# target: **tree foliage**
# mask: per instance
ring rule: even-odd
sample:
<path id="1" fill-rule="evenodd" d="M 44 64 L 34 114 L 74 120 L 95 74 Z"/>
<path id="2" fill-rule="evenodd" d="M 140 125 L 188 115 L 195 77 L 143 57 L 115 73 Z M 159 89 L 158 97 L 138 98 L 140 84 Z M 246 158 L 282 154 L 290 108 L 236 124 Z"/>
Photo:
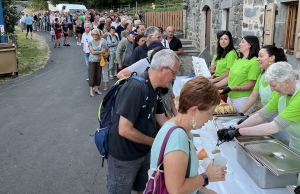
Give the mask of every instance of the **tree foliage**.
<path id="1" fill-rule="evenodd" d="M 20 13 L 18 13 L 16 7 L 14 6 L 15 2 L 15 0 L 2 0 L 3 13 L 4 21 L 5 30 L 7 34 L 10 34 L 15 32 L 15 26 L 17 22 L 18 24 L 20 17 Z"/>

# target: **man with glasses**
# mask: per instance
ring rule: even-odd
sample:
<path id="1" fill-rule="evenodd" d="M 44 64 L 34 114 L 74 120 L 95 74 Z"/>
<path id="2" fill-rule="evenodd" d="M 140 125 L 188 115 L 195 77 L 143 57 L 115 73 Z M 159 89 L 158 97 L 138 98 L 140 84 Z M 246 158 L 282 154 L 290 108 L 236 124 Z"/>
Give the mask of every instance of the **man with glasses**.
<path id="1" fill-rule="evenodd" d="M 172 26 L 168 26 L 170 27 L 167 27 L 166 31 L 167 35 L 167 38 L 166 38 L 169 43 L 169 45 L 170 49 L 174 51 L 177 55 L 181 55 L 183 54 L 183 50 L 181 41 L 177 38 L 174 35 L 174 28 Z"/>
<path id="2" fill-rule="evenodd" d="M 154 139 L 152 136 L 155 131 L 157 122 L 161 126 L 168 120 L 165 116 L 162 102 L 157 99 L 157 94 L 156 89 L 160 87 L 168 87 L 175 78 L 174 73 L 179 69 L 179 58 L 171 49 L 163 49 L 155 53 L 151 62 L 150 69 L 139 75 L 146 80 L 149 102 L 146 107 L 142 107 L 146 88 L 138 81 L 134 79 L 129 79 L 122 87 L 117 95 L 115 103 L 115 108 L 112 120 L 116 121 L 112 125 L 109 131 L 108 140 L 110 155 L 108 159 L 107 185 L 108 193 L 110 194 L 129 193 L 133 190 L 140 194 L 142 194 L 148 180 L 148 172 L 150 164 L 150 152 Z"/>
<path id="3" fill-rule="evenodd" d="M 84 24 L 84 28 L 85 32 L 82 35 L 81 43 L 83 51 L 85 61 L 86 67 L 87 65 L 87 69 L 89 72 L 89 68 L 88 64 L 90 52 L 88 47 L 88 43 L 93 40 L 93 38 L 91 34 L 91 23 L 88 22 Z M 87 81 L 89 81 L 88 77 L 86 80 Z"/>
<path id="4" fill-rule="evenodd" d="M 148 49 L 149 44 L 153 41 L 161 41 L 162 37 L 162 35 L 159 29 L 159 28 L 153 26 L 149 26 L 145 31 L 145 35 L 146 40 L 144 44 L 135 48 L 132 54 L 132 59 L 131 57 L 130 65 L 131 65 L 139 60 L 147 57 Z"/>

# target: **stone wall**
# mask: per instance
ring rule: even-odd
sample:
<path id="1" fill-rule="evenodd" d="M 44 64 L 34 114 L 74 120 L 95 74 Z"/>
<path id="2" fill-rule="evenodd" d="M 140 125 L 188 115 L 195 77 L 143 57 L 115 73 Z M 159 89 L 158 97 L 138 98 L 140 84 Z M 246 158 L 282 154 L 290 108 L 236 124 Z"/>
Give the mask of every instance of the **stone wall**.
<path id="1" fill-rule="evenodd" d="M 242 37 L 249 35 L 254 35 L 258 37 L 261 44 L 263 40 L 265 9 L 266 5 L 270 3 L 276 3 L 277 7 L 275 20 L 274 41 L 275 46 L 280 47 L 283 43 L 285 34 L 286 7 L 286 3 L 294 0 L 187 0 L 188 9 L 184 11 L 184 28 L 185 38 L 193 41 L 194 46 L 198 48 L 201 52 L 205 48 L 205 44 L 206 10 L 208 6 L 211 10 L 211 23 L 210 46 L 210 52 L 212 56 L 216 50 L 216 45 L 215 38 L 218 31 L 226 29 L 226 13 L 229 9 L 228 30 L 232 33 L 234 44 L 237 49 Z M 288 57 L 288 62 L 296 69 L 300 70 L 299 67 L 300 60 L 290 55 Z"/>
<path id="2" fill-rule="evenodd" d="M 257 36 L 261 44 L 263 40 L 264 22 L 265 4 L 264 0 L 245 0 L 243 11 L 244 9 L 243 20 L 243 25 L 242 36 L 253 35 Z M 272 3 L 275 1 L 273 0 L 268 0 L 268 3 Z"/>

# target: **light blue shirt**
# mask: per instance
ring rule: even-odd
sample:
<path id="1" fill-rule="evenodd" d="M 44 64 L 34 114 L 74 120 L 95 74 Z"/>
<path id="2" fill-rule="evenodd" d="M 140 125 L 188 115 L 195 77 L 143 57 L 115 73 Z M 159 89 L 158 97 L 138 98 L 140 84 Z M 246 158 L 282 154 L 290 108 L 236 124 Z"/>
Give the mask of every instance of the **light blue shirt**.
<path id="1" fill-rule="evenodd" d="M 24 20 L 24 23 L 27 25 L 32 25 L 33 23 L 33 18 L 30 16 L 26 16 Z"/>
<path id="2" fill-rule="evenodd" d="M 198 175 L 199 162 L 198 159 L 196 152 L 194 148 L 192 139 L 193 137 L 191 133 L 188 135 L 192 138 L 189 140 L 184 130 L 180 128 L 176 128 L 171 134 L 167 143 L 166 148 L 164 154 L 165 155 L 172 151 L 179 150 L 184 151 L 188 156 L 189 154 L 189 145 L 188 140 L 190 143 L 190 149 L 191 161 L 190 172 L 189 177 L 194 177 Z M 164 139 L 167 133 L 171 127 L 175 126 L 173 123 L 167 122 L 161 127 L 156 137 L 152 146 L 151 151 L 150 169 L 148 172 L 148 176 L 152 176 L 153 170 L 157 167 L 157 163 L 161 148 Z M 197 190 L 192 193 L 195 194 L 197 193 Z"/>

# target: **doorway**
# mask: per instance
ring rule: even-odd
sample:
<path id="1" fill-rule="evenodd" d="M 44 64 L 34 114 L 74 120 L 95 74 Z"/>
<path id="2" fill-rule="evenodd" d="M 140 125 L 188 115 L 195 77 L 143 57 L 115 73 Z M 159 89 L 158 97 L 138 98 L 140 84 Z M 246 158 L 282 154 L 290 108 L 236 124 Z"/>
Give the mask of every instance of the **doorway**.
<path id="1" fill-rule="evenodd" d="M 211 26 L 211 10 L 208 6 L 205 12 L 206 12 L 206 21 L 205 36 L 205 47 L 208 47 L 210 51 L 210 42 Z"/>

